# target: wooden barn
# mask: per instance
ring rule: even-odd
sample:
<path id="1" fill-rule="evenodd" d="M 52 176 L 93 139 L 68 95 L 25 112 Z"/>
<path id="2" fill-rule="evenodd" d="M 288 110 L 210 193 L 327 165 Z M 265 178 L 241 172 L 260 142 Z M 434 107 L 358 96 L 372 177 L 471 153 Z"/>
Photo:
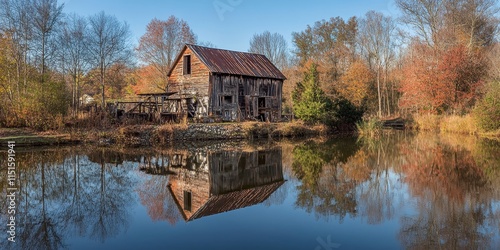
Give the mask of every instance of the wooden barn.
<path id="1" fill-rule="evenodd" d="M 276 66 L 271 63 L 264 55 L 211 48 L 188 44 L 180 52 L 168 74 L 169 92 L 177 92 L 169 98 L 180 100 L 182 109 L 192 118 L 214 118 L 226 121 L 259 120 L 264 121 L 279 121 L 281 117 L 282 89 L 285 77 Z"/>

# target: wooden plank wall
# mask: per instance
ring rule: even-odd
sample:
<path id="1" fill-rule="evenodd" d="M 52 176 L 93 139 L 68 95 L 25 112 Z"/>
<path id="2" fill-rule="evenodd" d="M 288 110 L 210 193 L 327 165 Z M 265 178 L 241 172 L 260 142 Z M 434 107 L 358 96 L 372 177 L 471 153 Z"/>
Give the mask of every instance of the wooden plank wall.
<path id="1" fill-rule="evenodd" d="M 187 47 L 183 53 L 180 59 L 175 66 L 169 78 L 169 83 L 172 88 L 168 91 L 179 91 L 183 93 L 186 92 L 191 94 L 191 92 L 197 92 L 201 96 L 208 96 L 209 81 L 210 71 L 192 51 Z M 191 75 L 183 75 L 183 61 L 185 55 L 191 55 Z"/>
<path id="2" fill-rule="evenodd" d="M 218 152 L 213 152 L 209 153 L 210 175 L 210 194 L 215 195 L 241 190 L 241 188 L 250 188 L 257 187 L 278 181 L 283 180 L 282 161 L 282 153 L 281 149 L 266 150 L 249 152 L 228 151 Z"/>
<path id="3" fill-rule="evenodd" d="M 282 88 L 283 80 L 232 75 L 222 74 L 212 74 L 210 77 L 211 86 L 210 91 L 211 96 L 210 101 L 211 112 L 215 115 L 222 115 L 225 120 L 241 120 L 249 118 L 255 118 L 262 114 L 267 114 L 269 121 L 278 121 L 281 117 L 281 108 Z M 232 103 L 224 102 L 225 97 L 231 97 Z M 259 100 L 264 101 L 259 107 Z M 229 112 L 230 116 L 226 116 Z"/>

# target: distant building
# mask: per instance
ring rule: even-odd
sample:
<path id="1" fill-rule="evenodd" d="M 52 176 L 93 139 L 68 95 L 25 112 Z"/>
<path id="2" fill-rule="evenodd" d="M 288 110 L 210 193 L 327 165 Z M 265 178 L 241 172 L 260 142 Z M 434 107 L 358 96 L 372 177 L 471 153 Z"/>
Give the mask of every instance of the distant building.
<path id="1" fill-rule="evenodd" d="M 91 105 L 96 103 L 94 98 L 91 96 L 87 94 L 83 94 L 79 99 L 80 103 L 80 106 L 84 106 Z"/>

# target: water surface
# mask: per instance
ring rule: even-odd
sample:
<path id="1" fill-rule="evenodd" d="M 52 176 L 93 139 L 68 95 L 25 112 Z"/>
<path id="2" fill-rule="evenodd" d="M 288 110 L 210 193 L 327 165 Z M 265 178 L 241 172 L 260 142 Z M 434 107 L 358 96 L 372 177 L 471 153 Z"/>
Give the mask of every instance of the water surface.
<path id="1" fill-rule="evenodd" d="M 500 249 L 500 143 L 464 136 L 413 135 L 403 132 L 392 132 L 373 139 L 344 138 L 312 139 L 289 142 L 224 142 L 190 143 L 161 148 L 96 148 L 83 146 L 36 149 L 17 149 L 16 156 L 19 187 L 16 220 L 16 243 L 9 243 L 5 232 L 0 241 L 0 249 L 318 249 Z M 0 155 L 2 198 L 7 196 L 7 165 L 6 152 L 3 148 Z M 6 226 L 8 206 L 4 201 L 0 208 L 0 224 Z"/>

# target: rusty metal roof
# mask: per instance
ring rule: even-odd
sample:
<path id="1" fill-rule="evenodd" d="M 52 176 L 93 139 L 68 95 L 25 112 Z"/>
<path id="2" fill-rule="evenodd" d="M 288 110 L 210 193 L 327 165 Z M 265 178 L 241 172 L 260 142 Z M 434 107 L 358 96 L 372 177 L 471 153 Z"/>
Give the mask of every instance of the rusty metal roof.
<path id="1" fill-rule="evenodd" d="M 261 203 L 268 199 L 270 195 L 276 191 L 285 181 L 279 181 L 274 183 L 273 183 L 262 186 L 231 192 L 226 194 L 216 195 L 211 196 L 192 216 L 186 217 L 187 221 L 191 221 L 199 218 L 212 215 L 247 207 Z"/>
<path id="2" fill-rule="evenodd" d="M 187 44 L 185 48 L 181 52 L 174 65 L 175 66 L 186 47 L 189 47 L 196 55 L 208 68 L 211 72 L 216 73 L 239 75 L 277 79 L 287 79 L 280 71 L 266 56 L 259 54 L 226 50 L 199 46 L 197 45 Z M 172 72 L 172 69 L 169 74 Z"/>

